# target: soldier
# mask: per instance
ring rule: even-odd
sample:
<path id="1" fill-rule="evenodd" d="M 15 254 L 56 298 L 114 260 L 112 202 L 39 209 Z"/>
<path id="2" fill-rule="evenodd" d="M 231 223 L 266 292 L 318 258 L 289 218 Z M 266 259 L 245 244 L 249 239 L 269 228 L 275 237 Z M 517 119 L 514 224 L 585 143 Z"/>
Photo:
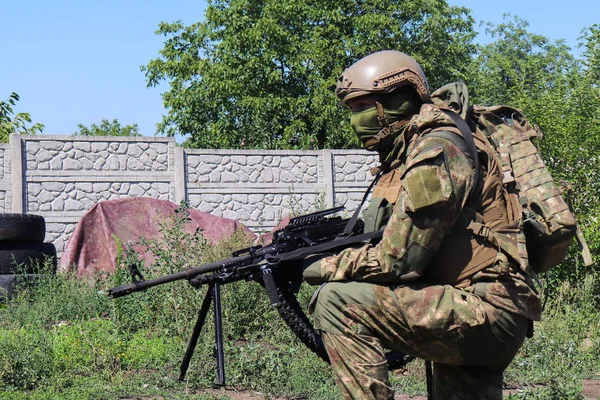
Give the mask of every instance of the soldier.
<path id="1" fill-rule="evenodd" d="M 417 62 L 406 54 L 396 51 L 381 51 L 363 58 L 344 71 L 338 82 L 336 93 L 342 103 L 351 109 L 350 124 L 366 149 L 379 152 L 381 175 L 364 215 L 366 231 L 384 229 L 380 243 L 346 249 L 335 255 L 309 257 L 303 276 L 311 284 L 321 284 L 311 303 L 311 311 L 330 357 L 337 384 L 344 399 L 392 399 L 394 394 L 389 382 L 384 347 L 433 362 L 433 394 L 435 399 L 502 399 L 502 374 L 522 344 L 533 321 L 540 319 L 541 302 L 532 282 L 530 271 L 519 257 L 519 244 L 524 244 L 517 209 L 508 199 L 502 183 L 502 168 L 492 150 L 486 151 L 485 138 L 474 132 L 474 140 L 464 137 L 450 113 L 432 103 L 425 75 Z"/>

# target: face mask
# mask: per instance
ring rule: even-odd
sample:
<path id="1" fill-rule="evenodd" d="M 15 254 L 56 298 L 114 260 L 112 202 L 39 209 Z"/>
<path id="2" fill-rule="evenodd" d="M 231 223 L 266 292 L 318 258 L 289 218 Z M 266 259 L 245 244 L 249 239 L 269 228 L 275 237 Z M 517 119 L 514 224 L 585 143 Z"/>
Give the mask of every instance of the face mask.
<path id="1" fill-rule="evenodd" d="M 382 96 L 379 100 L 383 107 L 386 118 L 389 124 L 405 118 L 413 114 L 418 113 L 420 105 L 420 101 L 415 101 L 415 96 L 411 93 L 401 92 L 394 95 L 388 96 Z"/>
<path id="2" fill-rule="evenodd" d="M 378 119 L 376 106 L 362 111 L 352 113 L 350 119 L 350 123 L 355 133 L 364 145 L 369 140 L 373 138 L 381 129 Z M 367 150 L 375 150 L 372 148 L 367 148 Z"/>
<path id="3" fill-rule="evenodd" d="M 421 103 L 416 99 L 414 94 L 405 92 L 399 92 L 392 95 L 381 96 L 377 99 L 382 105 L 388 124 L 398 121 L 418 112 Z M 373 138 L 382 128 L 379 122 L 376 106 L 362 111 L 352 113 L 350 119 L 350 123 L 354 131 L 363 144 Z M 382 149 L 376 149 L 374 145 L 366 149 L 379 151 Z"/>

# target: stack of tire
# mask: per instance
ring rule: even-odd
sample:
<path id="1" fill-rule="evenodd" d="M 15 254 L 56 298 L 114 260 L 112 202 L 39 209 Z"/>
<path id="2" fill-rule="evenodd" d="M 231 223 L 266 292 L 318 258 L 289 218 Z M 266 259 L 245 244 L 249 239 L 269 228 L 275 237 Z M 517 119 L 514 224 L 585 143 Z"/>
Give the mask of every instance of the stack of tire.
<path id="1" fill-rule="evenodd" d="M 52 264 L 50 270 L 44 269 L 44 273 L 56 273 L 56 249 L 52 243 L 44 243 L 46 229 L 45 220 L 42 216 L 30 214 L 20 214 L 0 213 L 0 299 L 5 299 L 15 294 L 19 284 L 35 282 L 36 277 L 44 263 L 50 260 Z"/>

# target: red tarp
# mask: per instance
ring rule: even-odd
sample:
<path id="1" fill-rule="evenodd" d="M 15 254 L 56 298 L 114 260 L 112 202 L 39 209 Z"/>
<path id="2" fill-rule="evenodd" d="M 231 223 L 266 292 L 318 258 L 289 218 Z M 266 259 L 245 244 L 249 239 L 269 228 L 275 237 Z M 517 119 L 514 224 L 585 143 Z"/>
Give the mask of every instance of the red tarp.
<path id="1" fill-rule="evenodd" d="M 132 243 L 134 248 L 146 262 L 147 266 L 151 260 L 149 254 L 145 254 L 145 249 L 138 243 L 142 237 L 148 240 L 162 239 L 163 235 L 159 232 L 160 224 L 167 217 L 172 214 L 178 205 L 172 202 L 142 197 L 105 201 L 97 203 L 83 216 L 70 238 L 62 255 L 59 270 L 63 272 L 76 269 L 79 275 L 89 275 L 99 271 L 113 272 L 115 268 L 115 261 L 117 254 L 117 245 L 113 235 L 117 236 L 122 244 Z M 221 239 L 229 237 L 240 228 L 252 237 L 256 237 L 249 229 L 239 222 L 229 219 L 219 217 L 193 209 L 189 209 L 191 220 L 188 225 L 190 233 L 198 228 L 202 230 L 204 238 L 214 243 L 218 243 Z"/>

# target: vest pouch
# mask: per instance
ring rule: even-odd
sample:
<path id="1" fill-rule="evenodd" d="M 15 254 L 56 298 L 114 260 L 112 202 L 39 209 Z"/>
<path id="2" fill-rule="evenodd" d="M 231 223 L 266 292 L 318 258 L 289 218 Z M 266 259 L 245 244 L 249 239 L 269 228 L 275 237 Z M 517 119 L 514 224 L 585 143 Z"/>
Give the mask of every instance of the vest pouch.
<path id="1" fill-rule="evenodd" d="M 363 213 L 364 222 L 365 222 L 364 232 L 368 233 L 377 231 L 383 228 L 387 223 L 392 214 L 392 210 L 393 206 L 388 202 L 386 198 L 376 197 L 378 198 L 372 198 L 367 209 Z"/>
<path id="2" fill-rule="evenodd" d="M 455 227 L 445 238 L 424 274 L 427 281 L 438 284 L 451 284 L 456 285 L 480 271 L 494 265 L 500 252 L 512 258 L 520 265 L 518 240 L 519 232 L 519 221 L 495 227 L 490 231 L 490 236 L 486 237 L 476 234 L 469 229 Z"/>
<path id="3" fill-rule="evenodd" d="M 398 199 L 402 186 L 399 171 L 395 169 L 382 176 L 374 187 L 372 197 L 367 208 L 363 213 L 365 225 L 364 232 L 373 232 L 384 228 L 392 214 L 394 205 Z"/>
<path id="4" fill-rule="evenodd" d="M 563 261 L 576 235 L 576 226 L 564 226 L 549 234 L 545 226 L 534 219 L 524 222 L 524 231 L 527 238 L 526 244 L 527 248 L 527 252 L 530 263 L 536 272 L 544 272 Z"/>

